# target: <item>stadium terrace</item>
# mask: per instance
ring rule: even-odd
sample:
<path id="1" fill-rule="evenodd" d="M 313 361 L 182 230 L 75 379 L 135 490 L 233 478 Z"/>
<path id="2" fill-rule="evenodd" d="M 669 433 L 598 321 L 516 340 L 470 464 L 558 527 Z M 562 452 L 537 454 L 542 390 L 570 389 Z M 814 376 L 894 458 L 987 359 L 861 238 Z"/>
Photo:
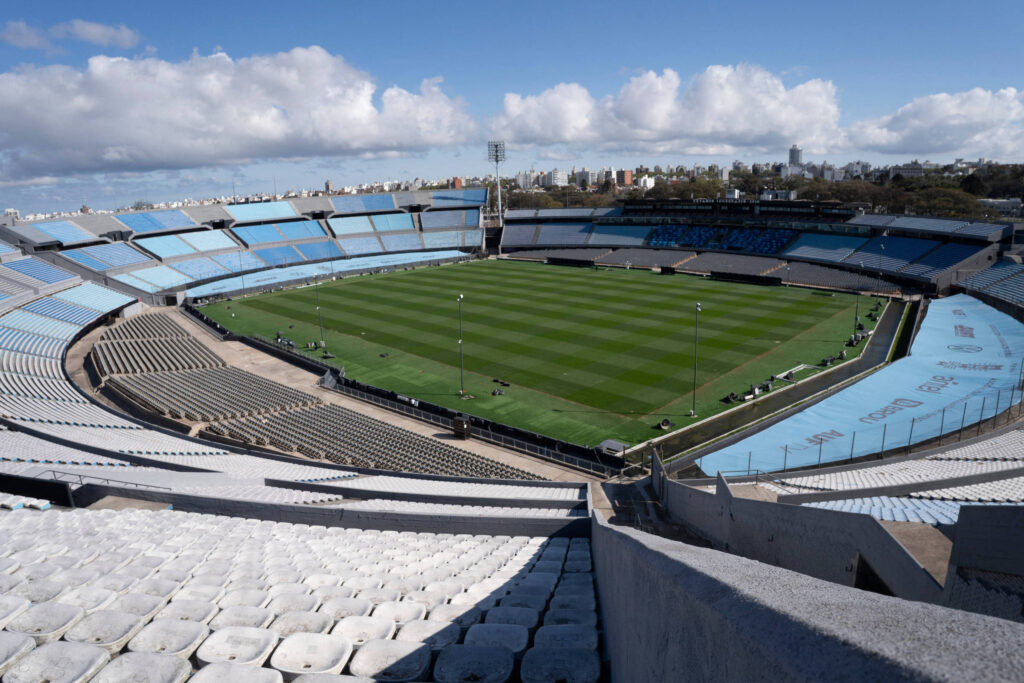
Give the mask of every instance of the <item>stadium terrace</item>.
<path id="1" fill-rule="evenodd" d="M 308 198 L 0 223 L 0 673 L 3 683 L 30 681 L 624 681 L 851 678 L 1017 680 L 1024 669 L 1024 271 L 1009 225 L 936 217 L 865 214 L 836 203 L 725 200 L 629 201 L 605 208 L 493 211 L 486 187 Z"/>

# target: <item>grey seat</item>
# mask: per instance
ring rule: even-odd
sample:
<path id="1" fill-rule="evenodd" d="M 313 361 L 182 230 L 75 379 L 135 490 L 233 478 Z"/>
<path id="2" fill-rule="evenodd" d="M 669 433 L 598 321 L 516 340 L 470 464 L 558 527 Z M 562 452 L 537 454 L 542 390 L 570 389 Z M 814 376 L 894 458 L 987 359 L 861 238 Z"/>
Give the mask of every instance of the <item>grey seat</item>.
<path id="1" fill-rule="evenodd" d="M 464 641 L 467 645 L 490 646 L 497 646 L 506 648 L 514 654 L 520 654 L 526 650 L 529 640 L 529 632 L 527 628 L 521 625 L 509 624 L 484 623 L 471 626 L 467 632 Z"/>
<path id="2" fill-rule="evenodd" d="M 266 608 L 275 614 L 275 616 L 290 611 L 315 611 L 319 608 L 321 601 L 319 597 L 310 594 L 286 593 L 273 598 L 268 604 Z"/>
<path id="3" fill-rule="evenodd" d="M 416 681 L 423 677 L 431 661 L 431 652 L 429 647 L 422 643 L 378 639 L 368 641 L 356 651 L 349 666 L 350 672 L 355 675 L 393 682 Z"/>
<path id="4" fill-rule="evenodd" d="M 140 617 L 145 621 L 152 619 L 155 614 L 163 607 L 165 601 L 160 598 L 143 593 L 129 592 L 120 596 L 109 605 L 108 609 L 116 611 L 127 612 Z"/>
<path id="5" fill-rule="evenodd" d="M 551 648 L 535 647 L 525 653 L 521 666 L 521 678 L 524 683 L 546 683 L 557 680 L 569 683 L 596 683 L 600 677 L 601 669 L 599 656 L 595 650 L 570 648 Z"/>
<path id="6" fill-rule="evenodd" d="M 434 679 L 440 683 L 464 683 L 468 681 L 476 681 L 480 683 L 505 683 L 511 677 L 514 666 L 514 655 L 505 647 L 488 647 L 456 644 L 446 647 L 439 653 L 434 669 Z"/>
<path id="7" fill-rule="evenodd" d="M 289 636 L 280 643 L 271 658 L 270 666 L 282 672 L 286 678 L 290 679 L 305 673 L 340 674 L 352 654 L 353 646 L 347 638 L 337 635 L 306 633 L 297 633 Z"/>
<path id="8" fill-rule="evenodd" d="M 566 648 L 597 649 L 598 637 L 596 627 L 579 624 L 561 624 L 557 625 L 546 625 L 539 628 L 534 638 L 534 647 L 545 648 Z"/>
<path id="9" fill-rule="evenodd" d="M 120 683 L 127 681 L 146 683 L 183 683 L 191 676 L 192 668 L 186 660 L 169 655 L 146 652 L 127 652 L 108 663 L 89 683 Z"/>
<path id="10" fill-rule="evenodd" d="M 581 609 L 550 609 L 545 613 L 543 621 L 544 625 L 577 624 L 591 626 L 596 626 L 597 620 L 597 615 L 593 610 Z"/>
<path id="11" fill-rule="evenodd" d="M 67 641 L 80 642 L 103 648 L 113 656 L 122 649 L 127 642 L 144 627 L 142 619 L 132 614 L 107 610 L 100 610 L 85 616 L 63 635 Z"/>
<path id="12" fill-rule="evenodd" d="M 3 683 L 37 683 L 44 681 L 75 683 L 87 681 L 97 673 L 109 660 L 109 654 L 102 648 L 75 642 L 57 641 L 47 643 L 36 648 L 23 656 L 12 665 L 4 675 Z"/>
<path id="13" fill-rule="evenodd" d="M 156 619 L 147 625 L 133 638 L 128 643 L 128 648 L 134 652 L 148 652 L 171 655 L 187 659 L 206 638 L 210 631 L 209 627 L 199 622 L 175 619 Z"/>
<path id="14" fill-rule="evenodd" d="M 537 625 L 539 621 L 539 612 L 535 609 L 524 607 L 512 607 L 500 606 L 492 609 L 487 612 L 484 622 L 487 624 L 515 624 L 520 625 L 530 630 L 534 629 Z"/>

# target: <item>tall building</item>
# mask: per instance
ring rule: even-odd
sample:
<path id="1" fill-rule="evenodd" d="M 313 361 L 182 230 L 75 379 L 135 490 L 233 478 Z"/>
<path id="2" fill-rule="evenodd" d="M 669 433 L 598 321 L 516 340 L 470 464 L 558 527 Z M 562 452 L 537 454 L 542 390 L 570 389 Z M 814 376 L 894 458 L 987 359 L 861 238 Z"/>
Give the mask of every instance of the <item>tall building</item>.
<path id="1" fill-rule="evenodd" d="M 616 172 L 616 184 L 620 186 L 631 186 L 633 183 L 633 170 L 621 169 Z"/>
<path id="2" fill-rule="evenodd" d="M 789 151 L 789 166 L 798 166 L 802 165 L 802 149 L 798 145 L 794 144 Z"/>
<path id="3" fill-rule="evenodd" d="M 326 180 L 324 186 L 325 193 L 330 194 L 334 193 L 333 192 L 333 185 L 331 181 L 332 180 Z"/>

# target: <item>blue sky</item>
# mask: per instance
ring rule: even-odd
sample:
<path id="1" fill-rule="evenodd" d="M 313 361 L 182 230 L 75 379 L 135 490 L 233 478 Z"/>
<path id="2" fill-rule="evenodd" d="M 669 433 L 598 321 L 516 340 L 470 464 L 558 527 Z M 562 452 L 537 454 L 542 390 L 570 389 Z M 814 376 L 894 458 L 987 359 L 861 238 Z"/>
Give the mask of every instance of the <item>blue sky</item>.
<path id="1" fill-rule="evenodd" d="M 191 196 L 297 188 L 418 176 L 430 178 L 487 172 L 483 143 L 492 136 L 509 141 L 508 173 L 524 168 L 775 160 L 795 141 L 805 148 L 805 158 L 889 163 L 914 158 L 941 160 L 982 156 L 1024 162 L 1024 45 L 1009 29 L 1024 25 L 1024 6 L 1018 2 L 900 2 L 847 4 L 736 2 L 724 7 L 686 3 L 445 3 L 252 2 L 76 3 L 58 1 L 15 7 L 0 24 L 0 200 L 25 212 L 74 209 L 84 201 L 97 208 Z"/>

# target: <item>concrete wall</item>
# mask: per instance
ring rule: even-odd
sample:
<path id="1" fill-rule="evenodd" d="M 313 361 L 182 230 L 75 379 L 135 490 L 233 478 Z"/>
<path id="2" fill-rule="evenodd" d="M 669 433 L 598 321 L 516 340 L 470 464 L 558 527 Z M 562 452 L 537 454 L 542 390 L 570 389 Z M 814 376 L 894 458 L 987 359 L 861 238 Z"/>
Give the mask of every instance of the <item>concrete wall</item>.
<path id="1" fill-rule="evenodd" d="M 492 517 L 468 515 L 422 515 L 407 513 L 354 510 L 311 505 L 284 505 L 190 495 L 152 489 L 126 488 L 97 484 L 87 484 L 74 491 L 74 506 L 85 507 L 109 495 L 170 504 L 177 510 L 285 522 L 367 529 L 444 533 L 586 537 L 590 532 L 590 521 L 587 517 L 559 518 Z"/>
<path id="2" fill-rule="evenodd" d="M 963 505 L 960 510 L 953 549 L 950 560 L 951 565 L 997 572 L 1017 576 L 1024 576 L 1024 506 L 979 506 Z"/>
<path id="3" fill-rule="evenodd" d="M 719 479 L 718 494 L 692 488 L 664 477 L 655 487 L 661 494 L 662 506 L 670 516 L 720 549 L 839 584 L 853 587 L 860 563 L 866 562 L 895 596 L 935 603 L 941 599 L 941 587 L 928 573 L 877 520 L 864 515 L 733 497 L 723 479 Z"/>
<path id="4" fill-rule="evenodd" d="M 606 650 L 613 681 L 746 680 L 1020 680 L 1024 665 L 1024 627 L 1007 621 L 884 596 L 844 587 L 714 550 L 698 548 L 622 527 L 611 527 L 596 514 L 592 520 L 592 545 Z"/>

